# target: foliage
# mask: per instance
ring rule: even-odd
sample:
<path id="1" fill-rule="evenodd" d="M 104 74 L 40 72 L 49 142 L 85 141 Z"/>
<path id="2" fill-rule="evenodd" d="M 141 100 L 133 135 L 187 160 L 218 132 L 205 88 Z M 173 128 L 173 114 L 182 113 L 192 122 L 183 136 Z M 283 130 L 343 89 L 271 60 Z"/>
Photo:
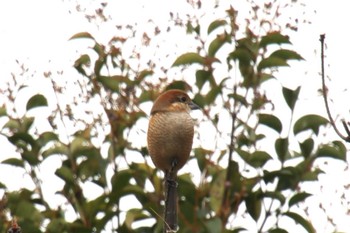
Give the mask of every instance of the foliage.
<path id="1" fill-rule="evenodd" d="M 4 93 L 10 103 L 0 109 L 1 117 L 5 121 L 0 132 L 16 149 L 19 156 L 3 160 L 2 163 L 25 170 L 35 185 L 34 190 L 24 189 L 14 192 L 8 191 L 4 184 L 0 184 L 6 195 L 0 206 L 18 219 L 18 223 L 25 232 L 99 232 L 110 229 L 114 232 L 162 232 L 162 178 L 152 165 L 144 143 L 138 143 L 134 140 L 143 140 L 145 133 L 137 128 L 147 122 L 147 114 L 142 110 L 144 105 L 154 100 L 161 91 L 168 88 L 179 88 L 194 92 L 194 101 L 202 108 L 203 118 L 198 124 L 198 129 L 209 123 L 208 134 L 214 135 L 214 141 L 226 140 L 225 144 L 209 149 L 203 142 L 196 143 L 191 163 L 199 172 L 200 181 L 196 182 L 192 174 L 184 173 L 179 176 L 179 214 L 180 232 L 241 232 L 248 228 L 236 221 L 238 214 L 247 213 L 256 226 L 258 232 L 285 232 L 289 230 L 279 223 L 285 218 L 293 220 L 308 232 L 316 232 L 305 213 L 297 206 L 312 195 L 300 189 L 301 183 L 316 182 L 321 170 L 313 165 L 316 160 L 324 157 L 346 161 L 346 148 L 342 142 L 337 141 L 321 144 L 316 140 L 322 128 L 328 124 L 327 119 L 313 113 L 294 119 L 300 88 L 293 90 L 281 86 L 279 90 L 263 88 L 267 83 L 277 82 L 273 75 L 281 67 L 288 66 L 291 60 L 301 61 L 303 57 L 291 49 L 291 40 L 270 22 L 270 30 L 260 32 L 248 24 L 242 28 L 237 19 L 239 13 L 231 6 L 222 18 L 213 20 L 208 26 L 203 28 L 198 19 L 179 24 L 199 45 L 196 50 L 179 54 L 165 73 L 175 70 L 182 72 L 194 69 L 193 78 L 170 80 L 163 78 L 157 79 L 157 64 L 150 61 L 145 69 L 139 62 L 143 53 L 136 50 L 127 58 L 123 49 L 131 38 L 117 35 L 106 44 L 100 43 L 92 34 L 85 32 L 74 34 L 70 40 L 87 40 L 92 46 L 75 61 L 74 67 L 80 75 L 74 87 L 81 101 L 74 100 L 66 106 L 60 105 L 60 100 L 69 90 L 69 86 L 60 87 L 57 80 L 50 74 L 46 75 L 52 86 L 56 99 L 36 93 L 27 99 L 25 115 L 20 116 L 14 106 L 15 95 L 24 91 L 27 87 L 13 79 Z M 45 198 L 40 181 L 40 168 L 50 157 L 60 157 L 61 163 L 54 174 L 65 182 L 57 194 L 64 197 L 67 204 L 76 214 L 75 221 L 68 221 L 64 209 L 52 207 L 50 201 Z M 280 92 L 289 111 L 281 117 L 273 112 L 274 99 L 268 97 Z M 48 110 L 51 105 L 51 111 L 46 120 L 50 127 L 42 132 L 37 129 L 37 122 L 43 109 Z M 120 207 L 131 195 L 143 206 L 131 205 L 126 211 Z M 92 110 L 86 110 L 86 115 L 80 116 L 76 111 L 84 102 L 93 105 Z M 90 200 L 84 188 L 86 184 L 92 184 L 98 195 Z M 3 210 L 0 217 L 0 231 L 5 232 L 6 215 Z M 260 6 L 256 5 L 252 12 L 271 9 L 270 5 Z M 300 148 L 294 149 L 290 143 L 296 139 Z M 253 19 L 250 22 L 267 23 L 262 19 Z M 144 35 L 144 39 L 152 41 L 151 36 Z M 137 156 L 139 160 L 131 160 L 131 156 Z M 67 129 L 69 124 L 73 131 Z"/>

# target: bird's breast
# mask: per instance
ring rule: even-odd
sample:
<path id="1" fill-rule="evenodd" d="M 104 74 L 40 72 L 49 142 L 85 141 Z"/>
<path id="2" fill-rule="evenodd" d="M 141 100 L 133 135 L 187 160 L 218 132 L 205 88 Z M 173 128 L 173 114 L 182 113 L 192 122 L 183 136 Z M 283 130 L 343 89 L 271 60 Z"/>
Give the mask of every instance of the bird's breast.
<path id="1" fill-rule="evenodd" d="M 153 115 L 150 119 L 147 138 L 149 152 L 155 165 L 163 171 L 170 170 L 172 163 L 175 159 L 177 164 L 176 169 L 180 169 L 186 162 L 190 154 L 192 146 L 194 131 L 194 122 L 190 115 L 186 112 L 160 112 Z"/>

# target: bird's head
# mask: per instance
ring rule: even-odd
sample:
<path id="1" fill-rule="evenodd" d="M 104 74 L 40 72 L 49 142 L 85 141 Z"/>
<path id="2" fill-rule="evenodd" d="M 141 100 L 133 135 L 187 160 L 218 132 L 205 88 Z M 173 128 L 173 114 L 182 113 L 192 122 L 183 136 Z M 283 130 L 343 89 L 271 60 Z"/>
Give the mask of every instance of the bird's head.
<path id="1" fill-rule="evenodd" d="M 152 115 L 158 112 L 189 112 L 192 110 L 199 109 L 199 108 L 184 91 L 176 89 L 172 89 L 165 92 L 160 95 L 155 101 L 151 111 L 151 115 Z"/>

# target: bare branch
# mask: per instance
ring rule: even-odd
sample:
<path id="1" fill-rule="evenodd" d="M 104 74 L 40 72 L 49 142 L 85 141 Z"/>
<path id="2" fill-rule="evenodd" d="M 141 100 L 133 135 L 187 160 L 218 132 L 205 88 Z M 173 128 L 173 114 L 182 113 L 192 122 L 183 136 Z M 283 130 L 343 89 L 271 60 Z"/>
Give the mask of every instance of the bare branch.
<path id="1" fill-rule="evenodd" d="M 325 83 L 324 64 L 324 48 L 325 34 L 321 34 L 320 36 L 321 48 L 321 67 L 322 87 L 322 91 L 326 109 L 328 117 L 332 126 L 339 137 L 347 142 L 350 142 L 350 133 L 349 129 L 344 121 L 342 121 L 344 128 L 348 135 L 346 136 L 345 136 L 341 133 L 337 127 L 333 118 L 331 114 L 328 102 L 327 93 L 327 87 Z"/>

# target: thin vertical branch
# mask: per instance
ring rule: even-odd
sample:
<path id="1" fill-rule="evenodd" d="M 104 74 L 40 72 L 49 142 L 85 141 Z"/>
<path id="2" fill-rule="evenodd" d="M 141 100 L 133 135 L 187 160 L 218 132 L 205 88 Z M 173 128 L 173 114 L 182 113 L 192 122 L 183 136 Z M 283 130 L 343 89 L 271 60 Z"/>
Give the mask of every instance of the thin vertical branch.
<path id="1" fill-rule="evenodd" d="M 348 133 L 348 136 L 344 136 L 339 130 L 336 125 L 334 120 L 331 114 L 329 106 L 327 93 L 328 93 L 326 84 L 325 83 L 324 61 L 324 48 L 325 34 L 321 34 L 320 36 L 321 48 L 321 69 L 322 87 L 322 91 L 326 109 L 329 120 L 336 133 L 337 133 L 340 138 L 348 142 L 350 142 L 350 134 Z M 350 132 L 346 124 L 345 125 L 343 120 L 343 125 L 347 133 L 348 132 Z"/>
<path id="2" fill-rule="evenodd" d="M 236 118 L 237 120 L 236 107 L 237 106 L 236 101 L 235 101 L 231 115 L 232 119 L 232 122 L 230 136 L 230 141 L 228 159 L 228 164 L 224 185 L 224 190 L 223 197 L 221 205 L 221 212 L 220 214 L 223 221 L 223 225 L 226 221 L 231 211 L 230 212 L 229 197 L 229 192 L 231 185 L 232 185 L 230 181 L 233 174 L 233 167 L 231 164 L 232 159 L 235 145 L 234 144 L 234 140 L 236 128 Z M 233 92 L 234 90 L 234 95 L 236 95 L 237 91 L 237 89 L 235 85 Z"/>

